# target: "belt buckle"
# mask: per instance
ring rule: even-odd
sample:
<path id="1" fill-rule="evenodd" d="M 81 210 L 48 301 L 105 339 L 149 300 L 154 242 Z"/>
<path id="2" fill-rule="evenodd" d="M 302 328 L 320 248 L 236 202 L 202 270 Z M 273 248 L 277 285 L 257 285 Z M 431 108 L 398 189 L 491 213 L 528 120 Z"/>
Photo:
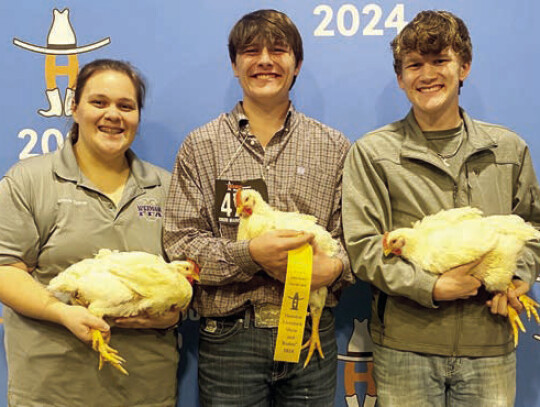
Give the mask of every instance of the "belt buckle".
<path id="1" fill-rule="evenodd" d="M 205 331 L 209 333 L 215 333 L 217 330 L 217 322 L 215 319 L 211 319 L 210 318 L 206 319 L 204 330 Z"/>
<path id="2" fill-rule="evenodd" d="M 279 323 L 280 311 L 280 307 L 276 305 L 270 304 L 266 304 L 262 305 L 254 305 L 254 315 L 255 319 L 254 323 L 255 327 L 260 328 L 274 328 L 278 327 Z"/>

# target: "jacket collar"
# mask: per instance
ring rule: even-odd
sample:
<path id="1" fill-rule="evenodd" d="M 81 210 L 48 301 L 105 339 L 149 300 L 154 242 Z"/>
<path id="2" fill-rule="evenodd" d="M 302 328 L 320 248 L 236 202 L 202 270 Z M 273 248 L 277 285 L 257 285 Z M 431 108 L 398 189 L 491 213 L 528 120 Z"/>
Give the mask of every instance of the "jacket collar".
<path id="1" fill-rule="evenodd" d="M 429 154 L 428 142 L 420 129 L 414 116 L 413 110 L 411 109 L 405 119 L 405 140 L 401 149 L 401 156 L 411 158 L 421 159 L 432 163 L 436 163 L 433 158 L 432 154 Z M 467 139 L 464 145 L 468 146 L 467 157 L 480 151 L 495 148 L 497 145 L 496 141 L 485 131 L 476 124 L 464 110 L 460 107 L 460 114 L 463 119 L 464 125 L 464 129 L 467 134 Z"/>

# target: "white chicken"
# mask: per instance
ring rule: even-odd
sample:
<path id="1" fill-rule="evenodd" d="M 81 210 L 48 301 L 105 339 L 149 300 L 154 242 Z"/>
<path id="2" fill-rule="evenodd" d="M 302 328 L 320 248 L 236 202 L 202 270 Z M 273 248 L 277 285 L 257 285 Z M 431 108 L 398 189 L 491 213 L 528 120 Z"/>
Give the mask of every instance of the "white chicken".
<path id="1" fill-rule="evenodd" d="M 162 257 L 143 252 L 119 252 L 101 248 L 94 258 L 85 259 L 72 265 L 50 281 L 47 289 L 60 299 L 70 303 L 85 306 L 93 314 L 99 317 L 132 317 L 143 313 L 149 316 L 158 316 L 174 307 L 182 311 L 189 306 L 192 295 L 192 282 L 199 279 L 198 266 L 190 260 L 167 263 Z M 119 355 L 117 351 L 106 344 L 99 330 L 92 330 L 93 349 L 100 353 L 99 370 L 106 361 L 126 375 L 128 373 L 121 364 L 126 361 Z"/>
<path id="2" fill-rule="evenodd" d="M 261 195 L 257 191 L 250 189 L 239 189 L 236 194 L 236 206 L 237 214 L 241 217 L 236 240 L 250 240 L 262 234 L 266 231 L 284 229 L 309 232 L 314 234 L 314 240 L 318 249 L 329 256 L 336 254 L 338 250 L 338 242 L 334 240 L 329 232 L 316 223 L 317 219 L 313 216 L 294 212 L 284 212 L 275 209 L 265 202 Z M 310 292 L 309 304 L 310 314 L 312 321 L 312 331 L 310 339 L 301 348 L 309 348 L 304 367 L 306 367 L 316 348 L 321 358 L 324 358 L 318 331 L 321 315 L 325 305 L 328 292 L 326 286 Z"/>
<path id="3" fill-rule="evenodd" d="M 436 274 L 441 274 L 455 267 L 472 262 L 484 256 L 481 262 L 472 270 L 471 274 L 481 280 L 488 291 L 505 293 L 509 287 L 513 287 L 512 281 L 520 253 L 527 241 L 540 239 L 540 232 L 517 215 L 503 215 L 483 217 L 482 211 L 476 208 L 466 207 L 440 211 L 414 223 L 412 228 L 401 228 L 383 235 L 383 247 L 385 255 L 392 253 L 403 257 L 427 271 Z M 515 346 L 518 341 L 518 327 L 525 332 L 524 327 L 515 310 L 508 305 L 508 315 L 513 330 Z M 529 318 L 532 312 L 536 320 L 540 324 L 540 319 L 535 308 L 540 305 L 523 294 L 519 298 L 526 310 Z"/>

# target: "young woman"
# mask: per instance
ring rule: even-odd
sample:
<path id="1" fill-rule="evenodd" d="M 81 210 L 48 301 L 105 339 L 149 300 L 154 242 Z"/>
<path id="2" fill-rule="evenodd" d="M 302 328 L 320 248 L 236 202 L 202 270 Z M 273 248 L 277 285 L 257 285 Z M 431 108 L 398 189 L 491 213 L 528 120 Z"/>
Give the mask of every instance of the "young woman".
<path id="1" fill-rule="evenodd" d="M 167 193 L 170 176 L 166 171 L 138 159 L 130 147 L 136 135 L 145 93 L 145 83 L 128 63 L 112 60 L 96 60 L 83 67 L 79 74 L 73 104 L 73 126 L 63 147 L 57 152 L 25 160 L 14 165 L 0 182 L 0 301 L 4 302 L 5 342 L 9 374 L 9 406 L 87 407 L 92 406 L 176 406 L 178 356 L 175 331 L 167 328 L 178 322 L 178 312 L 172 310 L 161 318 L 152 320 L 143 315 L 115 321 L 114 327 L 89 313 L 84 307 L 64 304 L 50 295 L 44 288 L 51 279 L 70 265 L 95 254 L 101 248 L 123 251 L 142 251 L 162 255 L 161 234 L 161 209 Z M 107 365 L 100 372 L 97 368 L 98 354 L 89 347 L 91 327 L 106 333 L 114 329 L 114 346 L 127 361 L 128 377 Z"/>

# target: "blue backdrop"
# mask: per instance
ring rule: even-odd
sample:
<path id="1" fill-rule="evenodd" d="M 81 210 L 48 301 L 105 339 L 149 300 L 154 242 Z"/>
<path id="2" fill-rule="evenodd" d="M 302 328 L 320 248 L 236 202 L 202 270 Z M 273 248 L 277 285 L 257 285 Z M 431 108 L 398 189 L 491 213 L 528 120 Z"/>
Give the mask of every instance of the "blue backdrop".
<path id="1" fill-rule="evenodd" d="M 4 173 L 15 162 L 27 156 L 52 151 L 62 142 L 70 125 L 69 113 L 62 108 L 67 88 L 70 84 L 69 69 L 99 57 L 119 58 L 130 61 L 144 73 L 150 85 L 146 107 L 134 149 L 143 158 L 171 170 L 177 149 L 189 131 L 231 108 L 241 97 L 241 91 L 232 73 L 226 47 L 228 33 L 235 21 L 247 12 L 261 8 L 274 8 L 284 11 L 295 21 L 304 38 L 305 62 L 292 94 L 293 102 L 298 109 L 344 132 L 353 141 L 370 130 L 400 118 L 408 112 L 408 102 L 396 84 L 389 43 L 403 25 L 422 9 L 447 9 L 462 17 L 470 28 L 474 49 L 472 71 L 462 91 L 461 104 L 475 118 L 508 126 L 522 135 L 529 143 L 536 168 L 540 172 L 540 142 L 534 135 L 540 124 L 540 84 L 536 77 L 540 60 L 540 36 L 537 31 L 540 4 L 534 0 L 514 2 L 507 0 L 369 1 L 347 0 L 267 0 L 163 0 L 154 2 L 142 0 L 91 1 L 12 0 L 0 2 L 0 113 L 0 174 Z M 363 284 L 358 284 L 346 292 L 337 311 L 338 338 L 340 359 L 337 406 L 372 406 L 374 402 L 372 383 L 369 376 L 371 345 L 366 335 L 365 320 L 368 315 L 369 291 Z M 521 336 L 518 352 L 518 407 L 540 406 L 540 341 L 533 336 L 540 332 L 535 323 L 527 323 L 528 334 Z M 180 406 L 197 406 L 196 364 L 197 316 L 191 313 L 181 329 L 182 361 L 179 378 Z M 45 47 L 53 21 L 65 27 L 67 17 L 72 26 L 66 35 L 75 35 L 79 54 L 53 56 L 34 47 Z M 6 404 L 6 376 L 5 355 L 0 348 L 0 406 Z M 50 109 L 46 89 L 58 89 L 62 103 Z M 540 298 L 540 286 L 533 287 L 533 297 Z M 53 9 L 69 11 L 55 17 Z"/>

